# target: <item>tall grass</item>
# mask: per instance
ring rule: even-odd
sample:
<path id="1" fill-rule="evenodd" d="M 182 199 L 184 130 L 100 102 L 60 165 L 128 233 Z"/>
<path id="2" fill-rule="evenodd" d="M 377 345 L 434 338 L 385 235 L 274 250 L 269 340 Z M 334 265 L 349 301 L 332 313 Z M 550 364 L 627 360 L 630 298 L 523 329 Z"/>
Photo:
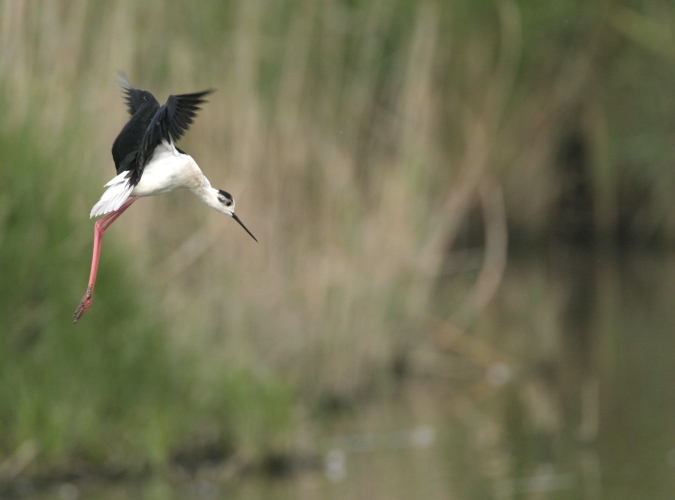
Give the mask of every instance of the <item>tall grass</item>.
<path id="1" fill-rule="evenodd" d="M 670 195 L 672 151 L 652 124 L 669 121 L 662 109 L 616 106 L 626 91 L 614 77 L 645 93 L 654 87 L 630 68 L 650 69 L 661 63 L 654 53 L 645 58 L 614 26 L 624 11 L 609 5 L 593 8 L 570 1 L 553 11 L 505 0 L 448 6 L 443 2 L 314 2 L 306 0 L 233 2 L 131 2 L 120 0 L 105 3 L 1 2 L 0 93 L 3 167 L 0 210 L 2 279 L 2 378 L 0 453 L 8 454 L 31 438 L 52 451 L 98 449 L 102 460 L 142 443 L 137 459 L 161 462 L 188 436 L 215 425 L 217 432 L 252 450 L 280 445 L 296 393 L 309 408 L 326 395 L 350 398 L 386 383 L 393 367 L 424 334 L 439 279 L 446 280 L 467 263 L 451 252 L 470 211 L 479 209 L 486 229 L 476 277 L 463 287 L 458 302 L 434 307 L 435 314 L 470 320 L 496 293 L 505 261 L 508 224 L 533 241 L 545 233 L 568 180 L 553 165 L 566 135 L 581 134 L 591 153 L 588 166 L 598 226 L 613 230 L 629 207 L 621 205 L 623 185 L 640 176 L 648 194 L 639 207 L 653 225 L 646 229 L 633 217 L 624 218 L 635 233 L 672 238 L 675 226 Z M 152 91 L 161 102 L 167 94 L 217 88 L 180 147 L 191 153 L 214 184 L 234 194 L 238 212 L 260 241 L 257 245 L 232 222 L 208 211 L 186 192 L 140 201 L 107 232 L 94 306 L 74 329 L 68 321 L 85 288 L 92 227 L 86 215 L 113 171 L 108 149 L 127 116 L 113 81 L 118 68 L 125 71 L 134 85 Z M 149 440 L 146 413 L 157 425 L 159 436 Z M 632 132 L 648 119 L 651 127 L 636 138 Z M 105 436 L 98 434 L 105 421 L 110 427 Z M 634 103 L 651 102 L 641 93 Z"/>

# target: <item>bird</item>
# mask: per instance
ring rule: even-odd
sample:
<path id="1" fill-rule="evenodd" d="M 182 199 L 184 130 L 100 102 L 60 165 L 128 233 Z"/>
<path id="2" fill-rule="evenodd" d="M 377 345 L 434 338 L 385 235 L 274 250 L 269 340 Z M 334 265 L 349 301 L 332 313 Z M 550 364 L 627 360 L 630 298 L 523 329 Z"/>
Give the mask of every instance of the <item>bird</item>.
<path id="1" fill-rule="evenodd" d="M 138 198 L 162 194 L 181 188 L 189 189 L 208 206 L 233 218 L 254 240 L 258 241 L 235 213 L 235 202 L 230 193 L 212 187 L 209 181 L 193 158 L 174 145 L 188 129 L 206 96 L 212 93 L 212 89 L 189 94 L 171 95 L 162 106 L 149 91 L 137 89 L 133 87 L 124 73 L 120 72 L 118 83 L 121 87 L 130 117 L 113 143 L 112 153 L 117 175 L 104 186 L 106 190 L 90 212 L 90 218 L 102 216 L 95 224 L 92 262 L 87 289 L 73 316 L 73 323 L 77 322 L 91 306 L 94 290 L 103 234 Z"/>

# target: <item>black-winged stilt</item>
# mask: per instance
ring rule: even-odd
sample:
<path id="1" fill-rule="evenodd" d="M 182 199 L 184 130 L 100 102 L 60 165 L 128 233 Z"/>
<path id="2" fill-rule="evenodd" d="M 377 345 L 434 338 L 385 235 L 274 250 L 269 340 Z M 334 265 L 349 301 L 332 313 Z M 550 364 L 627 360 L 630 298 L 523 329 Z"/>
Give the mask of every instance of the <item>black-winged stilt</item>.
<path id="1" fill-rule="evenodd" d="M 107 228 L 140 197 L 162 194 L 178 188 L 188 188 L 210 207 L 230 216 L 240 224 L 253 239 L 258 241 L 234 212 L 235 202 L 231 195 L 225 191 L 213 188 L 192 157 L 173 145 L 187 130 L 206 95 L 213 91 L 209 90 L 196 93 L 170 96 L 162 107 L 150 92 L 133 88 L 124 75 L 120 73 L 120 84 L 125 94 L 126 103 L 131 117 L 113 143 L 112 154 L 118 175 L 105 185 L 107 189 L 91 210 L 90 217 L 106 215 L 95 223 L 93 253 L 89 283 L 85 294 L 74 314 L 74 323 L 78 321 L 91 305 L 98 266 L 102 237 Z"/>

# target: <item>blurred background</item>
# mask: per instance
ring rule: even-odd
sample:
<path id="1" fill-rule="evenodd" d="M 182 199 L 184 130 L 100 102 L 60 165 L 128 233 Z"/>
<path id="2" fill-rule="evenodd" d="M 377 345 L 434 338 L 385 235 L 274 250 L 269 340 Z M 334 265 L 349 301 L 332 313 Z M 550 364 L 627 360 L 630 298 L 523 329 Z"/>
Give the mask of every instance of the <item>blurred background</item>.
<path id="1" fill-rule="evenodd" d="M 1 498 L 570 498 L 672 498 L 675 487 L 675 155 L 675 6 L 669 1 L 390 0 L 158 1 L 63 2 L 6 0 L 0 2 L 0 492 Z M 115 173 L 109 148 L 128 116 L 116 82 L 118 69 L 163 103 L 168 95 L 216 88 L 180 146 L 192 155 L 215 186 L 233 193 L 238 213 L 260 242 L 256 243 L 228 218 L 206 208 L 188 191 L 138 201 L 106 234 L 93 306 L 76 326 L 71 317 L 85 290 L 91 258 L 93 223 L 87 214 Z"/>

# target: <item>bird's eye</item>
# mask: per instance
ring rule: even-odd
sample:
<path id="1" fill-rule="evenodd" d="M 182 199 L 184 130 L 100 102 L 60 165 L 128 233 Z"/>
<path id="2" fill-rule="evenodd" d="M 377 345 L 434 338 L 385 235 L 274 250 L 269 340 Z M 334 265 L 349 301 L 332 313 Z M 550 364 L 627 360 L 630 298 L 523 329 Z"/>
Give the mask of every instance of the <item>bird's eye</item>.
<path id="1" fill-rule="evenodd" d="M 228 205 L 228 207 L 232 205 L 233 204 L 233 200 L 231 199 L 226 199 L 224 202 L 227 207 Z"/>

